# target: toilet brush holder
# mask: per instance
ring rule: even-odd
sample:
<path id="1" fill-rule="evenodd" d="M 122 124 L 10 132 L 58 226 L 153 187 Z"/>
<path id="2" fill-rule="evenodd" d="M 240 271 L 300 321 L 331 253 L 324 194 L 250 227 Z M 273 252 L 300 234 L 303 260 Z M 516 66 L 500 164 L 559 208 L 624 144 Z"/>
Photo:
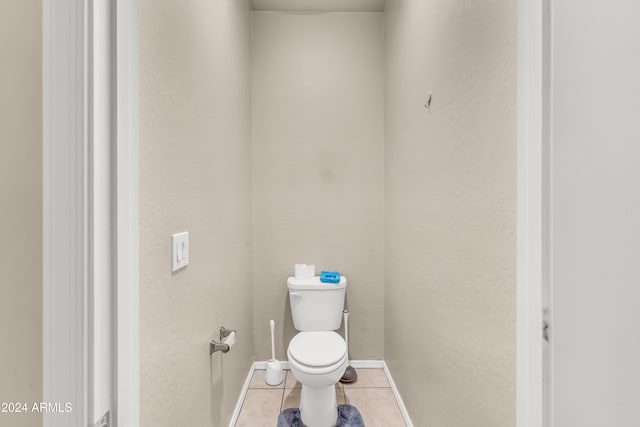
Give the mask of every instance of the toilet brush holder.
<path id="1" fill-rule="evenodd" d="M 274 386 L 282 383 L 284 379 L 284 373 L 281 364 L 275 357 L 275 339 L 274 334 L 275 328 L 275 324 L 274 320 L 270 321 L 271 342 L 272 358 L 267 363 L 265 381 L 268 385 Z"/>
<path id="2" fill-rule="evenodd" d="M 284 379 L 284 372 L 282 368 L 281 363 L 277 360 L 272 360 L 267 362 L 265 381 L 268 385 L 274 386 L 282 383 Z"/>

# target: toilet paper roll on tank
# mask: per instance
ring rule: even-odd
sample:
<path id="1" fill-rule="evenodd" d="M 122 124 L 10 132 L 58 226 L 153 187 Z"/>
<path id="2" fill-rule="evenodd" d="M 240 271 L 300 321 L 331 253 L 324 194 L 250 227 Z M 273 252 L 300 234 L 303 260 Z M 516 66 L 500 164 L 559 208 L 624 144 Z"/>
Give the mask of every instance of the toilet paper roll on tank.
<path id="1" fill-rule="evenodd" d="M 315 264 L 294 264 L 294 277 L 299 280 L 313 278 L 315 275 Z"/>

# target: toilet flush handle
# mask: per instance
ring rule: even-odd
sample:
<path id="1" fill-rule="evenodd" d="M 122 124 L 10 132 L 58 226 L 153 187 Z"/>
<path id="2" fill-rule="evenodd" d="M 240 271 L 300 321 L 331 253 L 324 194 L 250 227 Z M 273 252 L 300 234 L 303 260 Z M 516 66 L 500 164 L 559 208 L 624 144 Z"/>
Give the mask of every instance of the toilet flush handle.
<path id="1" fill-rule="evenodd" d="M 302 297 L 302 293 L 300 292 L 290 292 L 290 296 L 295 297 Z"/>

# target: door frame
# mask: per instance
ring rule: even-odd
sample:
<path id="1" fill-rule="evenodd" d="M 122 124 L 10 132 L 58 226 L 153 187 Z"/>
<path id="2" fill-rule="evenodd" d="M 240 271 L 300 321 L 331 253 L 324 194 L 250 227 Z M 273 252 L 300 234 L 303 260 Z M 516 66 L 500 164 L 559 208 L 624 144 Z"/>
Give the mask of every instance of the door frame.
<path id="1" fill-rule="evenodd" d="M 117 251 L 116 260 L 117 268 L 116 319 L 116 355 L 117 374 L 116 389 L 116 427 L 138 426 L 140 422 L 140 361 L 139 350 L 140 346 L 139 325 L 140 314 L 139 281 L 139 203 L 138 182 L 139 168 L 138 145 L 138 0 L 116 0 L 116 177 L 116 195 Z"/>
<path id="2" fill-rule="evenodd" d="M 43 0 L 43 398 L 44 402 L 71 402 L 73 411 L 64 417 L 43 413 L 43 427 L 56 427 L 64 425 L 87 426 L 89 421 L 88 394 L 89 375 L 88 364 L 88 254 L 89 219 L 87 194 L 88 172 L 87 115 L 86 46 L 87 31 L 85 24 L 86 4 L 81 1 Z"/>
<path id="3" fill-rule="evenodd" d="M 90 178 L 89 145 L 91 80 L 89 62 L 92 53 L 90 39 L 92 20 L 88 19 L 91 0 L 42 0 L 43 46 L 43 342 L 43 402 L 71 402 L 73 410 L 68 414 L 43 413 L 43 425 L 47 427 L 89 426 L 93 424 L 90 399 L 91 377 L 89 354 L 91 342 L 90 261 L 88 255 L 91 247 L 90 196 Z M 113 340 L 115 348 L 114 406 L 110 423 L 119 427 L 134 427 L 139 425 L 139 363 L 138 161 L 138 95 L 137 0 L 115 0 L 116 20 L 113 44 L 116 48 L 113 54 L 116 79 L 114 93 L 116 117 L 114 125 L 115 172 L 116 176 L 113 198 L 116 221 L 115 230 L 116 261 L 113 268 L 117 283 L 113 292 L 117 303 L 113 313 L 115 336 Z"/>
<path id="4" fill-rule="evenodd" d="M 116 85 L 116 220 L 117 226 L 116 245 L 117 249 L 116 260 L 117 287 L 116 292 L 116 364 L 117 368 L 116 387 L 116 427 L 138 426 L 140 422 L 139 408 L 139 206 L 138 103 L 139 96 L 138 73 L 138 0 L 116 0 Z"/>
<path id="5" fill-rule="evenodd" d="M 543 314 L 548 302 L 548 276 L 550 231 L 549 214 L 550 198 L 549 175 L 550 166 L 551 82 L 550 74 L 551 54 L 550 46 L 551 34 L 551 0 L 518 0 L 518 75 L 517 200 L 517 285 L 516 370 L 516 427 L 550 427 L 548 419 L 550 384 L 545 379 L 549 368 L 544 356 L 543 330 L 545 319 Z"/>

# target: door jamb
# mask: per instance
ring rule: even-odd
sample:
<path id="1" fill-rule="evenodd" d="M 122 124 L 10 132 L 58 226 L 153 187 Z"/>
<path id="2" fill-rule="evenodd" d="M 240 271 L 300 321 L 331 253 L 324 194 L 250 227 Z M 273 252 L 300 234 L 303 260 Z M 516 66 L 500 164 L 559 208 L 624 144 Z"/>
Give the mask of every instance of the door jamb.
<path id="1" fill-rule="evenodd" d="M 116 159 L 116 195 L 117 249 L 116 262 L 117 288 L 116 292 L 117 320 L 116 358 L 117 368 L 116 393 L 116 418 L 118 427 L 133 427 L 139 425 L 139 239 L 138 122 L 138 0 L 116 0 Z"/>
<path id="2" fill-rule="evenodd" d="M 88 426 L 90 413 L 90 366 L 88 354 L 90 344 L 89 255 L 90 242 L 88 129 L 89 111 L 88 61 L 90 57 L 88 0 L 43 0 L 43 261 L 43 402 L 71 402 L 73 411 L 65 414 L 43 413 L 43 427 Z M 137 0 L 117 0 L 116 7 L 116 126 L 116 244 L 117 248 L 116 271 L 117 280 L 115 317 L 116 321 L 116 392 L 113 419 L 117 427 L 134 427 L 139 425 L 139 310 L 138 203 L 138 93 Z"/>
<path id="3" fill-rule="evenodd" d="M 517 322 L 516 427 L 548 427 L 546 417 L 548 389 L 543 378 L 546 368 L 543 353 L 543 321 L 544 295 L 549 249 L 549 222 L 548 211 L 550 196 L 548 173 L 550 162 L 549 152 L 550 98 L 550 54 L 549 43 L 551 26 L 549 1 L 518 0 L 518 95 L 517 216 Z"/>
<path id="4" fill-rule="evenodd" d="M 87 48 L 86 5 L 84 1 L 72 0 L 43 0 L 43 279 L 43 402 L 69 402 L 72 406 L 72 412 L 62 415 L 44 412 L 43 427 L 55 427 L 67 425 L 86 426 L 89 418 L 88 397 L 89 388 L 88 351 L 89 346 L 88 327 L 89 219 L 87 185 L 88 181 L 87 88 Z"/>

